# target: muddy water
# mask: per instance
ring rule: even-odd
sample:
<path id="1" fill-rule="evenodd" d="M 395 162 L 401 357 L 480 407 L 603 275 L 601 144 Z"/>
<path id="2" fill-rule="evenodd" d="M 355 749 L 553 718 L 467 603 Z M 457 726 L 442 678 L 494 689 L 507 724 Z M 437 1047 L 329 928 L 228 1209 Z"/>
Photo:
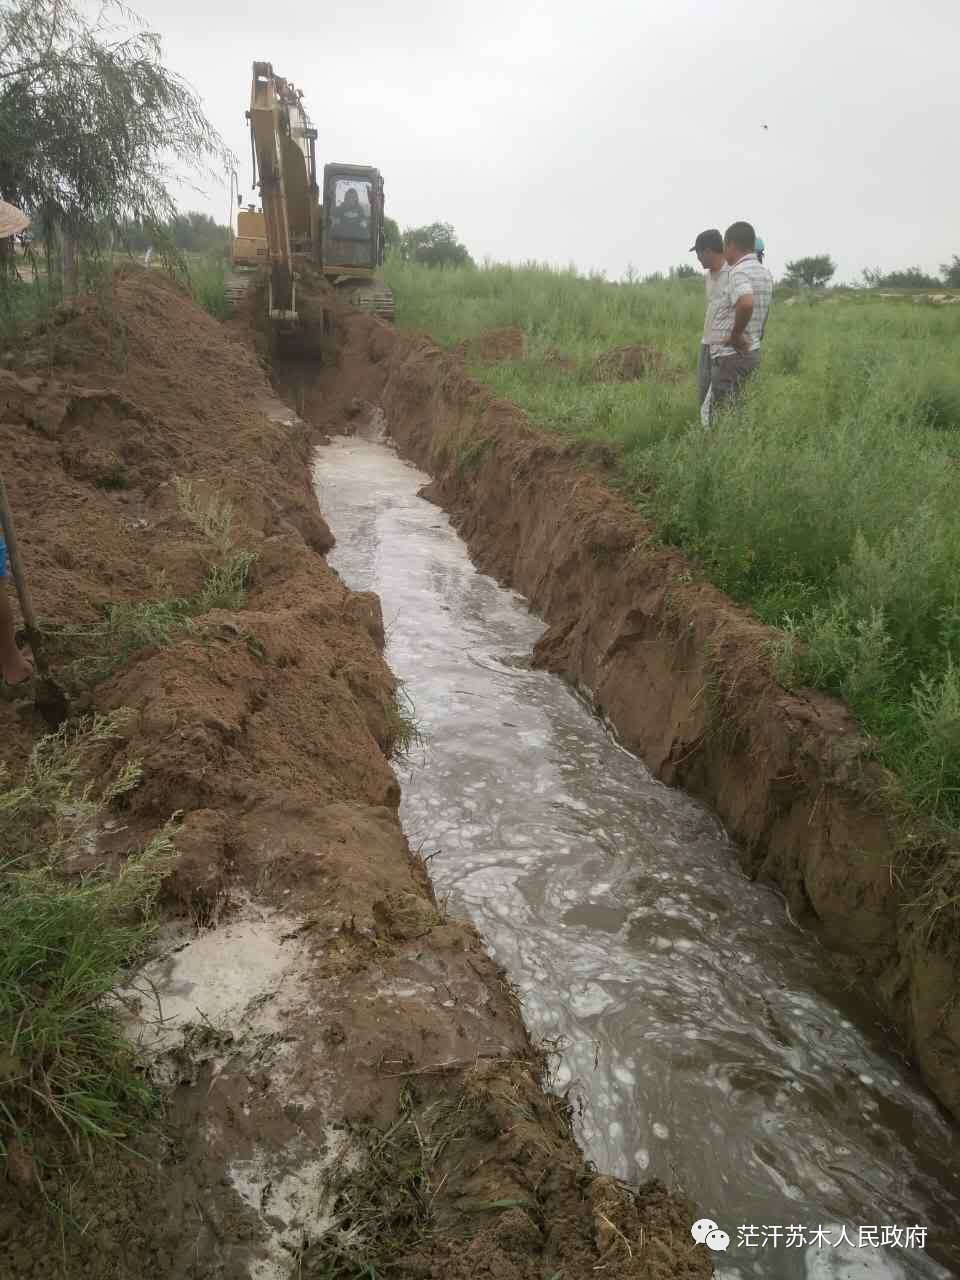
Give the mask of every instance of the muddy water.
<path id="1" fill-rule="evenodd" d="M 558 678 L 529 669 L 530 651 L 543 628 L 520 597 L 475 572 L 445 514 L 416 495 L 425 478 L 369 432 L 366 438 L 339 439 L 317 455 L 316 482 L 323 510 L 338 540 L 330 560 L 352 588 L 376 590 L 383 602 L 390 665 L 407 686 L 425 742 L 402 773 L 404 826 L 412 843 L 427 852 L 437 893 L 471 916 L 520 989 L 532 1034 L 563 1039 L 557 1081 L 579 1108 L 581 1144 L 600 1169 L 627 1178 L 676 1180 L 731 1237 L 729 1250 L 716 1254 L 718 1275 L 827 1278 L 960 1276 L 960 1142 L 909 1069 L 871 1009 L 849 996 L 814 941 L 790 921 L 777 894 L 744 878 L 719 822 L 695 801 L 658 783 Z M 903 1228 L 902 1244 L 859 1247 L 860 1227 Z M 906 1227 L 926 1227 L 925 1248 L 906 1248 Z M 740 1242 L 740 1225 L 758 1228 L 751 1245 Z"/>

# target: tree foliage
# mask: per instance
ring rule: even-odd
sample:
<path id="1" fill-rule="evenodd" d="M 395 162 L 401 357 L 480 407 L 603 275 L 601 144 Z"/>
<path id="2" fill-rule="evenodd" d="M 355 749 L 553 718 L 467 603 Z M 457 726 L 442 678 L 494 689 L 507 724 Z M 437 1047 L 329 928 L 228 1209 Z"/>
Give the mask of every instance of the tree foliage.
<path id="1" fill-rule="evenodd" d="M 191 211 L 184 214 L 178 214 L 162 227 L 160 238 L 163 243 L 170 243 L 181 252 L 210 253 L 226 249 L 230 243 L 231 231 L 228 226 L 219 224 L 209 215 L 196 211 Z M 119 227 L 119 239 L 123 246 L 134 252 L 142 252 L 156 243 L 158 238 L 155 229 L 126 219 Z"/>
<path id="2" fill-rule="evenodd" d="M 947 287 L 954 288 L 960 288 L 960 255 L 953 254 L 952 263 L 946 263 L 941 265 L 941 271 L 944 283 Z"/>
<path id="3" fill-rule="evenodd" d="M 667 280 L 680 280 L 698 278 L 702 275 L 699 270 L 687 262 L 670 267 L 665 274 L 661 269 L 647 274 L 642 277 L 642 284 L 654 284 L 661 283 Z"/>
<path id="4" fill-rule="evenodd" d="M 436 222 L 427 226 L 405 229 L 399 240 L 399 254 L 402 261 L 419 263 L 429 266 L 454 266 L 473 265 L 473 261 L 466 247 L 458 240 L 453 226 L 448 223 Z"/>
<path id="5" fill-rule="evenodd" d="M 383 221 L 384 229 L 384 243 L 386 251 L 390 252 L 398 248 L 401 239 L 401 235 L 398 223 L 392 218 L 385 216 Z"/>
<path id="6" fill-rule="evenodd" d="M 925 272 L 917 266 L 884 273 L 879 268 L 865 269 L 863 275 L 865 284 L 870 287 L 899 288 L 932 289 L 941 287 L 941 281 Z"/>
<path id="7" fill-rule="evenodd" d="M 786 263 L 784 284 L 800 287 L 817 288 L 825 286 L 836 272 L 836 265 L 828 254 L 801 257 Z"/>
<path id="8" fill-rule="evenodd" d="M 143 28 L 134 14 L 115 0 L 108 0 L 92 19 L 70 0 L 0 0 L 0 196 L 29 212 L 40 235 L 57 226 L 81 246 L 93 244 L 105 226 L 116 230 L 126 219 L 159 233 L 177 216 L 168 183 L 175 174 L 200 174 L 229 158 L 224 143 L 203 113 L 199 98 L 181 78 L 162 64 L 160 36 Z"/>

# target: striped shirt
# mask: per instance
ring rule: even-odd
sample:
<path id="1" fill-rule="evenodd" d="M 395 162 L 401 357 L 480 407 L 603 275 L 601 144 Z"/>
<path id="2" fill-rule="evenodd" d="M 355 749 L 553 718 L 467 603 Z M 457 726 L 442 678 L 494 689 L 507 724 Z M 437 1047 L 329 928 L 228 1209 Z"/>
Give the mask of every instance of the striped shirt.
<path id="1" fill-rule="evenodd" d="M 730 268 L 724 263 L 716 272 L 709 270 L 704 273 L 706 296 L 707 303 L 702 341 L 706 344 L 710 342 L 714 312 L 718 301 L 727 282 Z"/>
<path id="2" fill-rule="evenodd" d="M 736 301 L 745 296 L 753 296 L 753 312 L 744 332 L 751 352 L 758 351 L 762 341 L 773 293 L 773 278 L 769 270 L 760 263 L 755 253 L 748 253 L 730 268 L 725 286 L 716 300 L 710 337 L 711 355 L 715 357 L 735 354 L 735 349 L 726 342 L 734 327 Z"/>

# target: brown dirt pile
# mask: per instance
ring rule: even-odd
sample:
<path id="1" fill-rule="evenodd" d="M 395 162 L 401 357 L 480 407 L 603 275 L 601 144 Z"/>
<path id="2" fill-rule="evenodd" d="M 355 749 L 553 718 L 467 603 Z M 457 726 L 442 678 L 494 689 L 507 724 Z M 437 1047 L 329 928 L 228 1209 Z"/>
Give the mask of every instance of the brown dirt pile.
<path id="1" fill-rule="evenodd" d="M 447 918 L 398 825 L 399 788 L 387 757 L 398 728 L 377 597 L 350 592 L 321 557 L 332 541 L 308 481 L 309 431 L 272 393 L 253 355 L 156 272 L 121 273 L 112 300 L 83 300 L 0 381 L 0 449 L 39 612 L 48 624 L 91 623 L 105 605 L 192 596 L 223 552 L 197 525 L 197 504 L 228 499 L 233 505 L 232 540 L 255 557 L 244 608 L 212 611 L 167 644 L 136 650 L 109 678 L 80 691 L 82 706 L 132 709 L 129 735 L 118 754 L 141 759 L 144 780 L 124 801 L 119 830 L 88 856 L 91 863 L 116 860 L 180 809 L 179 861 L 164 893 L 169 932 L 142 988 L 139 1017 L 159 1038 L 157 1066 L 169 1084 L 163 1131 L 128 1135 L 128 1151 L 112 1149 L 55 1174 L 27 1161 L 0 1170 L 0 1278 L 68 1276 L 96 1280 L 239 1280 L 321 1274 L 331 1220 L 349 1209 L 324 1180 L 347 1149 L 353 1167 L 364 1168 L 366 1134 L 389 1129 L 402 1111 L 423 1126 L 444 1101 L 455 1101 L 466 1116 L 427 1225 L 392 1262 L 402 1275 L 447 1278 L 469 1274 L 515 1280 L 584 1280 L 605 1264 L 628 1277 L 706 1277 L 710 1259 L 688 1239 L 694 1208 L 652 1184 L 637 1197 L 590 1175 L 573 1142 L 564 1105 L 545 1096 L 512 990 L 470 926 Z M 378 322 L 360 317 L 340 369 L 324 369 L 317 408 L 332 428 L 382 370 L 391 345 Z M 0 702 L 0 757 L 15 778 L 41 725 L 30 708 Z M 162 993 L 164 1021 L 147 1020 L 157 991 Z M 523 1201 L 521 1208 L 474 1210 L 505 1199 Z M 63 1205 L 62 1223 L 46 1211 L 50 1198 Z M 194 516 L 184 509 L 184 480 L 190 482 Z M 179 999 L 188 1021 L 171 1023 Z"/>
<path id="2" fill-rule="evenodd" d="M 621 347 L 602 353 L 594 363 L 592 371 L 593 380 L 599 382 L 622 382 L 638 380 L 652 374 L 662 374 L 665 367 L 665 359 L 663 353 L 649 345 L 635 344 Z"/>
<path id="3" fill-rule="evenodd" d="M 522 359 L 525 346 L 525 335 L 519 327 L 505 327 L 486 331 L 475 337 L 463 341 L 454 348 L 454 354 L 466 362 L 480 364 Z"/>
<path id="4" fill-rule="evenodd" d="M 817 693 L 789 694 L 776 684 L 765 652 L 770 632 L 697 575 L 681 553 L 655 544 L 650 526 L 596 474 L 604 459 L 532 428 L 520 411 L 464 375 L 462 367 L 422 337 L 398 336 L 390 359 L 371 373 L 366 398 L 382 397 L 390 430 L 402 451 L 435 477 L 426 494 L 452 512 L 479 568 L 523 592 L 550 625 L 536 652 L 539 663 L 588 688 L 627 743 L 663 781 L 681 786 L 710 803 L 739 844 L 745 869 L 782 887 L 793 913 L 816 928 L 846 975 L 863 979 L 899 1027 L 933 1091 L 960 1115 L 960 1021 L 958 960 L 931 947 L 910 909 L 910 888 L 902 889 L 891 869 L 900 865 L 894 804 L 883 800 L 894 781 L 870 759 L 869 748 L 843 704 Z"/>

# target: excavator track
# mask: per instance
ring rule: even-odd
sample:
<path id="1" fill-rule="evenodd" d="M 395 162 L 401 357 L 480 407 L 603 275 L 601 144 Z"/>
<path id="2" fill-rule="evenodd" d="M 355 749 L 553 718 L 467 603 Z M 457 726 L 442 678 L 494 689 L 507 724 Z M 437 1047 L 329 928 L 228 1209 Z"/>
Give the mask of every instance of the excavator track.
<path id="1" fill-rule="evenodd" d="M 235 268 L 228 268 L 225 274 L 225 294 L 227 314 L 233 314 L 251 291 L 256 277 L 256 269 L 248 270 L 242 270 Z"/>
<path id="2" fill-rule="evenodd" d="M 395 301 L 393 292 L 380 282 L 358 284 L 352 281 L 337 284 L 337 293 L 354 308 L 374 314 L 391 323 L 395 320 Z"/>

